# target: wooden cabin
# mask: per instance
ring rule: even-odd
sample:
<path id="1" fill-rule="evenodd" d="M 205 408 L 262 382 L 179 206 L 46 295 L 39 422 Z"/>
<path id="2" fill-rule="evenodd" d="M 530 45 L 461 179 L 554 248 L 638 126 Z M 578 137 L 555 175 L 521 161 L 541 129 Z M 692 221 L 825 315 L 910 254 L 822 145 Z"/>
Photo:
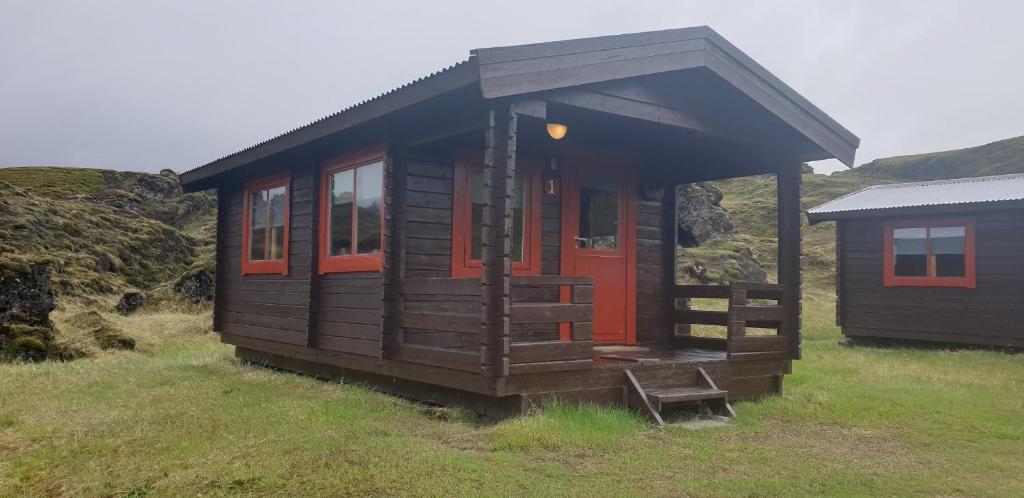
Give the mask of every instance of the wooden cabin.
<path id="1" fill-rule="evenodd" d="M 361 381 L 387 392 L 440 403 L 459 403 L 491 417 L 512 414 L 552 399 L 634 406 L 658 422 L 662 408 L 701 402 L 724 414 L 730 401 L 781 392 L 783 376 L 800 353 L 800 166 L 805 161 L 834 158 L 851 164 L 859 141 L 856 137 L 708 27 L 692 28 L 473 50 L 467 60 L 332 115 L 180 175 L 186 190 L 217 189 L 219 203 L 214 327 L 241 358 L 286 369 Z M 675 283 L 677 184 L 760 174 L 777 175 L 780 270 L 777 285 L 688 286 Z M 686 307 L 692 296 L 729 300 L 729 312 L 700 312 Z M 708 339 L 689 336 L 691 323 L 711 323 L 728 328 L 728 338 Z M 745 335 L 747 325 L 771 329 L 771 335 Z"/>
<path id="2" fill-rule="evenodd" d="M 966 344 L 1014 348 L 1024 348 L 1024 174 L 873 186 L 808 210 L 810 223 L 835 220 L 837 237 L 837 320 L 847 338 L 858 339 Z"/>

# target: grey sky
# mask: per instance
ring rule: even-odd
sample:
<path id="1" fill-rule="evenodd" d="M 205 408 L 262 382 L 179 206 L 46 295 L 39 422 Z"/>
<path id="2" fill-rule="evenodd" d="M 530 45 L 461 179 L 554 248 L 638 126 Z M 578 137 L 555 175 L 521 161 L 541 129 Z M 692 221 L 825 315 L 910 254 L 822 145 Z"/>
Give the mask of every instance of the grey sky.
<path id="1" fill-rule="evenodd" d="M 559 0 L 490 3 L 481 1 L 427 2 L 84 1 L 0 0 L 0 166 L 52 164 L 152 171 L 162 168 L 186 170 L 300 125 L 465 58 L 473 48 L 708 24 L 863 139 L 857 164 L 879 157 L 964 147 L 1024 134 L 1024 29 L 1024 2 L 870 1 L 689 2 L 685 1 L 616 2 Z M 839 168 L 835 161 L 815 164 L 820 172 Z"/>

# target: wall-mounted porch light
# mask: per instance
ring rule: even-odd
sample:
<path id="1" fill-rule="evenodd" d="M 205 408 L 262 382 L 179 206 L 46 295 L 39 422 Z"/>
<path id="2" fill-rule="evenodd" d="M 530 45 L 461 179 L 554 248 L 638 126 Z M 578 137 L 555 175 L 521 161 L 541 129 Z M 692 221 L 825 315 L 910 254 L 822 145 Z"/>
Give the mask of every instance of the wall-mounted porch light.
<path id="1" fill-rule="evenodd" d="M 560 140 L 566 136 L 568 130 L 567 125 L 559 123 L 547 123 L 546 128 L 548 133 L 550 137 L 556 140 Z"/>

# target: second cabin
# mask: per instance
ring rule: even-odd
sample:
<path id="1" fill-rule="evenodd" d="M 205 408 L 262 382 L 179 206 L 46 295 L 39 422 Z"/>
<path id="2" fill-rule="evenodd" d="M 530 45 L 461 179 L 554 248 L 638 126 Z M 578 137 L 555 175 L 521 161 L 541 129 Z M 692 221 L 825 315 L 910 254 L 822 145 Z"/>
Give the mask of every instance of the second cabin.
<path id="1" fill-rule="evenodd" d="M 712 30 L 702 27 L 475 50 L 467 60 L 363 103 L 181 175 L 188 191 L 216 188 L 219 201 L 214 327 L 243 359 L 323 376 L 356 379 L 388 392 L 441 403 L 458 403 L 493 417 L 517 413 L 552 399 L 631 406 L 660 424 L 662 409 L 696 403 L 728 415 L 730 401 L 781 392 L 783 376 L 800 353 L 800 171 L 802 162 L 832 158 L 851 164 L 859 139 Z M 677 285 L 676 186 L 685 183 L 763 174 L 774 175 L 778 184 L 779 284 Z M 690 298 L 715 298 L 728 302 L 727 312 L 691 310 Z M 719 325 L 729 332 L 719 339 L 690 336 L 691 324 Z M 769 330 L 770 334 L 747 335 L 748 326 Z"/>

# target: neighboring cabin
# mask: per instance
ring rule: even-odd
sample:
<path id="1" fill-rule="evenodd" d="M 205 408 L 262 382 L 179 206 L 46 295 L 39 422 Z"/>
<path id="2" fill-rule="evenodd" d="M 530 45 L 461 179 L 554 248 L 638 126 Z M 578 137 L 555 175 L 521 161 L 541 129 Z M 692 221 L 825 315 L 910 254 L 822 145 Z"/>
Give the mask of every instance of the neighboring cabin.
<path id="1" fill-rule="evenodd" d="M 837 224 L 837 320 L 847 337 L 941 342 L 1019 348 L 1024 347 L 1024 174 L 1007 175 L 872 186 L 807 211 L 811 224 L 834 219 Z"/>
<path id="2" fill-rule="evenodd" d="M 728 401 L 781 392 L 782 378 L 800 352 L 800 171 L 802 162 L 835 157 L 849 165 L 860 140 L 709 28 L 693 28 L 476 50 L 463 62 L 331 116 L 180 175 L 187 190 L 218 190 L 217 281 L 214 327 L 241 358 L 320 375 L 361 380 L 389 392 L 445 403 L 460 403 L 490 416 L 516 413 L 551 399 L 633 406 L 658 423 L 663 407 L 700 402 L 729 414 Z M 758 174 L 775 174 L 778 186 L 779 272 L 777 285 L 684 286 L 676 284 L 676 185 Z M 728 299 L 729 312 L 690 310 L 692 297 Z M 727 327 L 728 338 L 691 337 L 690 323 Z M 769 334 L 746 335 L 747 326 L 768 329 Z"/>

